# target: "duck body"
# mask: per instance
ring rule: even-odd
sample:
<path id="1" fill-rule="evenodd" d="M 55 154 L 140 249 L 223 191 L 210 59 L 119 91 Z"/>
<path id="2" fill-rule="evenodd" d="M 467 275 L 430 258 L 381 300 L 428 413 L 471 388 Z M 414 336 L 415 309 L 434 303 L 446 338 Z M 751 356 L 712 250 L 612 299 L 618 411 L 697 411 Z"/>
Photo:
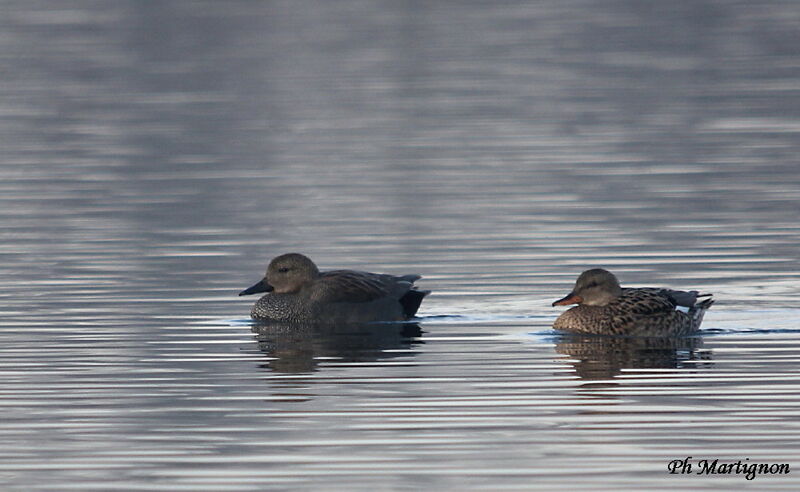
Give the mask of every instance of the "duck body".
<path id="1" fill-rule="evenodd" d="M 565 332 L 591 334 L 654 337 L 690 335 L 698 330 L 707 309 L 714 303 L 710 298 L 697 302 L 698 297 L 709 297 L 711 294 L 700 294 L 696 291 L 682 291 L 663 288 L 621 288 L 615 276 L 604 269 L 593 269 L 585 272 L 580 276 L 572 292 L 563 299 L 556 301 L 553 305 L 579 304 L 559 315 L 552 328 Z M 686 312 L 678 309 L 678 307 L 688 308 Z"/>
<path id="2" fill-rule="evenodd" d="M 379 321 L 404 321 L 415 315 L 423 299 L 430 292 L 415 289 L 414 283 L 421 276 L 413 274 L 399 276 L 351 270 L 339 270 L 320 272 L 310 259 L 297 253 L 290 253 L 276 258 L 271 262 L 264 279 L 239 294 L 244 295 L 260 292 L 269 292 L 256 302 L 251 311 L 251 317 L 257 320 L 290 323 L 324 322 L 337 323 L 359 323 Z"/>

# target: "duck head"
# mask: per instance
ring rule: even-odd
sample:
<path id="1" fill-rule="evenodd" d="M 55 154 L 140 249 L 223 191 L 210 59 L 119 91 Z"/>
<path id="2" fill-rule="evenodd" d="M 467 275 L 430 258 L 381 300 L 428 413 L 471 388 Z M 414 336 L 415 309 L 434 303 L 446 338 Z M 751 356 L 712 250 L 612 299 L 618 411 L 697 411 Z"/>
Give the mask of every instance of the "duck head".
<path id="1" fill-rule="evenodd" d="M 622 291 L 616 276 L 604 269 L 597 268 L 584 271 L 577 280 L 572 292 L 563 298 L 554 302 L 553 306 L 576 304 L 595 306 L 602 306 L 606 305 L 621 295 Z"/>
<path id="2" fill-rule="evenodd" d="M 313 282 L 319 275 L 319 270 L 312 260 L 302 254 L 294 253 L 289 253 L 274 258 L 270 263 L 264 278 L 253 286 L 239 293 L 240 296 L 263 292 L 273 292 L 282 294 L 298 292 L 305 286 Z"/>

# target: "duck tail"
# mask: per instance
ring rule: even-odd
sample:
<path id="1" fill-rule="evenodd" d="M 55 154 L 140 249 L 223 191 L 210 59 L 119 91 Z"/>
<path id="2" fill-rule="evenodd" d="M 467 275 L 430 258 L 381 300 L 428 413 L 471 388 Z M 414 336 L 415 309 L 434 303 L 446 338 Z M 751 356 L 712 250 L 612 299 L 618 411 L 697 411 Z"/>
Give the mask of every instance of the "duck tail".
<path id="1" fill-rule="evenodd" d="M 714 303 L 714 299 L 710 298 L 711 293 L 706 295 L 702 295 L 702 297 L 709 297 L 706 299 L 704 299 L 691 307 L 688 313 L 692 320 L 692 325 L 695 330 L 699 329 L 700 325 L 702 322 L 705 313 Z"/>
<path id="2" fill-rule="evenodd" d="M 704 311 L 710 308 L 710 306 L 714 304 L 715 300 L 714 299 L 709 297 L 709 298 L 703 300 L 695 304 L 694 308 L 697 310 L 704 310 Z M 708 295 L 703 295 L 706 296 L 711 296 L 711 294 L 706 294 Z"/>
<path id="3" fill-rule="evenodd" d="M 423 291 L 412 289 L 406 292 L 399 300 L 406 318 L 410 318 L 414 316 L 419 308 L 421 303 L 426 295 L 430 294 L 431 291 Z"/>

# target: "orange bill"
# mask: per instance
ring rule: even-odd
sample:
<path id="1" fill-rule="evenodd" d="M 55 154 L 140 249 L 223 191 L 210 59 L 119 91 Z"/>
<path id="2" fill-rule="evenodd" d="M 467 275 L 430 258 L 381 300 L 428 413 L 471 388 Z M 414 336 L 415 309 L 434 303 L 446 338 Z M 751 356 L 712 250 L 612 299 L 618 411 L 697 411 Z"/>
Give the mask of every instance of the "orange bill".
<path id="1" fill-rule="evenodd" d="M 552 303 L 552 306 L 558 306 L 575 304 L 579 304 L 584 301 L 581 297 L 573 293 L 571 293 L 563 298 Z"/>

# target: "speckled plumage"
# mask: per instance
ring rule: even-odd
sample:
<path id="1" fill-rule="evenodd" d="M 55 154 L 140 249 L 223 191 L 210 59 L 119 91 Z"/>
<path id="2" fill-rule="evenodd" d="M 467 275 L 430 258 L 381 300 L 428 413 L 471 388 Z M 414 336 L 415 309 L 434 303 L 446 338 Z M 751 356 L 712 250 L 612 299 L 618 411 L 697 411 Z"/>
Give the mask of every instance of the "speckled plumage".
<path id="1" fill-rule="evenodd" d="M 429 292 L 415 289 L 414 283 L 421 276 L 415 274 L 398 276 L 349 270 L 339 270 L 320 272 L 311 260 L 297 253 L 289 253 L 275 258 L 271 263 L 263 280 L 239 295 L 266 291 L 270 292 L 259 299 L 252 308 L 251 315 L 254 319 L 293 323 L 308 322 L 341 322 L 400 321 L 413 317 L 423 299 Z"/>
<path id="2" fill-rule="evenodd" d="M 568 310 L 560 315 L 553 325 L 553 329 L 575 333 L 636 336 L 678 336 L 690 334 L 698 330 L 705 312 L 713 303 L 712 298 L 697 302 L 697 297 L 710 296 L 710 294 L 700 294 L 696 291 L 678 291 L 661 288 L 620 288 L 616 276 L 602 269 L 595 269 L 584 272 L 579 278 L 572 292 L 562 300 L 556 301 L 554 305 L 578 303 L 579 305 Z M 689 308 L 687 313 L 677 309 L 678 305 Z"/>

